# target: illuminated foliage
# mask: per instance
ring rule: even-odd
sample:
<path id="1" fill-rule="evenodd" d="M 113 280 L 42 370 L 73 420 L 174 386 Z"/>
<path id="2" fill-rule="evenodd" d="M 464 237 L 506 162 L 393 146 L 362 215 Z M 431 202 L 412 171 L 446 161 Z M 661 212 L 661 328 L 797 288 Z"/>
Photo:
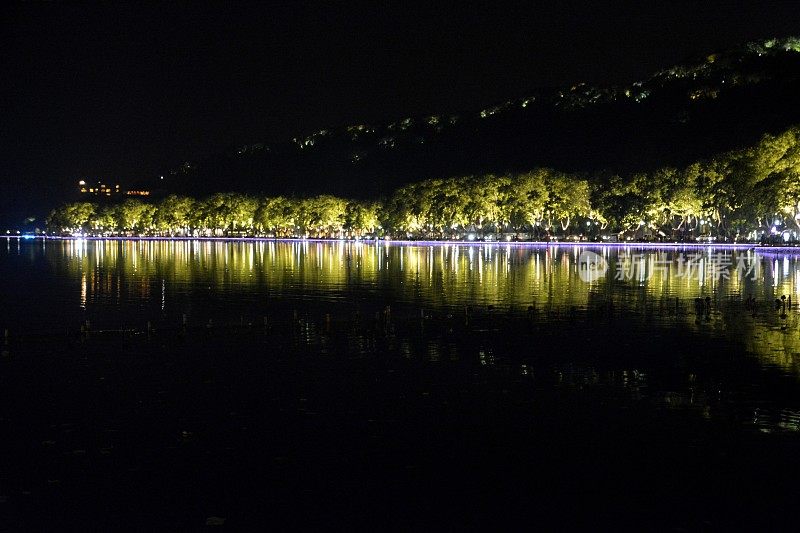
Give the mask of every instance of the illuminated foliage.
<path id="1" fill-rule="evenodd" d="M 521 174 L 492 174 L 428 180 L 403 186 L 382 202 L 354 201 L 327 195 L 299 199 L 282 197 L 258 198 L 235 193 L 219 193 L 202 200 L 171 195 L 154 205 L 132 198 L 119 204 L 102 206 L 86 202 L 68 204 L 53 211 L 47 220 L 49 231 L 66 233 L 182 235 L 256 235 L 334 237 L 381 235 L 421 238 L 458 238 L 469 234 L 480 235 L 528 233 L 537 238 L 580 235 L 596 237 L 598 231 L 622 233 L 632 237 L 658 236 L 676 238 L 688 238 L 700 235 L 738 236 L 753 231 L 774 231 L 776 225 L 789 225 L 800 230 L 800 128 L 792 128 L 778 135 L 765 135 L 756 146 L 693 163 L 681 169 L 667 167 L 644 173 L 584 176 L 541 167 Z"/>
<path id="2" fill-rule="evenodd" d="M 255 229 L 260 232 L 274 234 L 280 236 L 291 235 L 295 227 L 295 220 L 297 213 L 295 202 L 283 197 L 276 197 L 272 198 L 266 198 L 261 201 L 255 213 Z"/>
<path id="3" fill-rule="evenodd" d="M 81 233 L 90 230 L 91 226 L 91 221 L 97 210 L 97 206 L 92 203 L 86 202 L 78 202 L 65 205 L 53 211 L 47 218 L 47 226 L 53 228 L 57 228 L 62 231 L 66 231 L 74 233 Z"/>
<path id="4" fill-rule="evenodd" d="M 153 218 L 156 210 L 155 206 L 136 199 L 128 199 L 117 206 L 115 211 L 116 215 L 117 228 L 124 232 L 139 234 L 147 234 L 152 230 L 153 224 Z"/>
<path id="5" fill-rule="evenodd" d="M 157 205 L 154 217 L 154 229 L 158 232 L 163 234 L 176 235 L 186 234 L 193 224 L 196 205 L 196 201 L 192 198 L 170 195 L 163 200 Z"/>

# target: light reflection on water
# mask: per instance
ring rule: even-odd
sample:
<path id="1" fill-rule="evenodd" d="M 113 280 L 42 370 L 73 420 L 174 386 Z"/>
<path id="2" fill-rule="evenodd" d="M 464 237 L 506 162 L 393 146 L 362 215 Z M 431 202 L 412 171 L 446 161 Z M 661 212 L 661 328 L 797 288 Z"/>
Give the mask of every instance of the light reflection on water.
<path id="1" fill-rule="evenodd" d="M 530 306 L 585 309 L 597 301 L 610 301 L 628 311 L 641 312 L 649 302 L 678 298 L 691 304 L 692 298 L 709 296 L 716 301 L 753 296 L 765 305 L 784 294 L 800 300 L 800 264 L 796 256 L 763 254 L 752 250 L 663 250 L 607 247 L 589 248 L 606 258 L 609 268 L 605 276 L 588 284 L 579 277 L 578 257 L 583 248 L 570 246 L 524 247 L 498 244 L 478 246 L 425 246 L 321 242 L 99 241 L 75 241 L 38 243 L 8 242 L 4 255 L 6 283 L 12 286 L 16 269 L 34 269 L 47 279 L 38 280 L 78 286 L 73 302 L 57 302 L 67 313 L 78 308 L 124 307 L 132 303 L 147 308 L 154 302 L 165 311 L 178 312 L 191 301 L 193 289 L 213 292 L 221 305 L 234 302 L 244 294 L 335 301 L 344 299 L 373 298 L 438 307 L 460 308 L 466 305 Z M 725 277 L 709 271 L 706 255 L 722 257 L 731 267 Z M 691 265 L 682 265 L 681 256 L 700 255 Z M 734 271 L 739 261 L 751 271 Z M 617 279 L 627 271 L 627 279 Z"/>
<path id="2" fill-rule="evenodd" d="M 351 317 L 354 308 L 368 317 L 390 304 L 398 317 L 437 314 L 443 322 L 420 333 L 408 330 L 384 331 L 385 348 L 403 357 L 438 362 L 473 356 L 480 366 L 492 367 L 500 361 L 513 367 L 520 380 L 541 376 L 541 371 L 526 363 L 504 361 L 490 332 L 471 346 L 445 332 L 460 321 L 468 306 L 475 309 L 476 322 L 488 322 L 487 332 L 504 329 L 487 318 L 487 306 L 496 306 L 495 314 L 521 317 L 512 327 L 551 326 L 572 335 L 591 334 L 594 342 L 623 342 L 620 349 L 637 350 L 637 343 L 658 342 L 659 335 L 690 335 L 730 342 L 752 355 L 763 369 L 775 369 L 794 380 L 800 375 L 800 262 L 798 256 L 754 250 L 552 246 L 371 244 L 336 242 L 87 241 L 9 242 L 0 249 L 4 325 L 16 330 L 42 331 L 50 327 L 75 328 L 85 319 L 106 326 L 178 323 L 184 313 L 196 322 L 248 320 L 301 308 L 296 341 L 325 353 L 329 342 L 320 316 Z M 655 397 L 668 409 L 693 409 L 708 417 L 710 408 L 723 411 L 735 395 L 737 415 L 764 431 L 800 429 L 800 404 L 762 404 L 760 396 L 746 392 L 747 376 L 725 382 L 725 362 L 719 362 L 701 385 L 689 371 L 677 382 L 651 384 L 647 365 L 676 366 L 683 363 L 626 362 L 625 368 L 601 369 L 586 363 L 576 365 L 569 351 L 548 375 L 572 387 L 607 387 L 624 389 L 632 398 Z M 580 278 L 580 253 L 588 249 L 605 258 L 609 271 L 589 283 Z M 376 336 L 358 331 L 348 335 L 347 350 L 355 354 L 376 351 Z M 708 316 L 695 315 L 694 298 L 712 298 Z M 782 294 L 793 300 L 784 317 L 773 305 Z M 759 303 L 755 313 L 743 306 L 748 295 Z M 724 272 L 715 272 L 715 260 L 731 267 Z"/>
<path id="3" fill-rule="evenodd" d="M 419 302 L 434 306 L 492 305 L 538 305 L 587 307 L 594 298 L 612 299 L 626 307 L 634 307 L 638 298 L 690 298 L 710 296 L 716 299 L 752 296 L 765 301 L 784 295 L 800 296 L 800 264 L 795 256 L 776 257 L 749 250 L 713 250 L 731 266 L 728 276 L 715 276 L 708 266 L 708 258 L 695 259 L 692 265 L 681 265 L 680 255 L 711 255 L 713 251 L 640 249 L 608 247 L 592 248 L 609 262 L 607 275 L 589 284 L 579 277 L 578 258 L 583 248 L 570 246 L 528 247 L 497 245 L 471 246 L 448 245 L 434 246 L 305 242 L 113 241 L 109 242 L 63 241 L 44 244 L 16 244 L 26 259 L 18 259 L 11 269 L 49 264 L 47 275 L 66 283 L 81 279 L 81 294 L 75 300 L 90 306 L 136 299 L 148 301 L 155 296 L 170 298 L 191 287 L 209 286 L 220 295 L 247 292 L 337 300 L 378 291 L 394 301 Z M 740 276 L 733 268 L 740 262 L 752 271 Z M 614 279 L 627 271 L 629 279 Z"/>

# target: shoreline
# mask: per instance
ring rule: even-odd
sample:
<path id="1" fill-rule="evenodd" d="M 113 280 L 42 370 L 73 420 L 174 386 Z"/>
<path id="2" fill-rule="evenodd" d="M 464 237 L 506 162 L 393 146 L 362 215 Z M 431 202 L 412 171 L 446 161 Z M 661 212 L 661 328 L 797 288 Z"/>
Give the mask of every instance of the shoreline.
<path id="1" fill-rule="evenodd" d="M 632 241 L 620 242 L 604 242 L 534 241 L 422 240 L 400 239 L 358 239 L 292 238 L 258 237 L 187 237 L 179 236 L 169 237 L 147 236 L 108 236 L 104 237 L 94 236 L 78 237 L 70 236 L 10 235 L 0 235 L 5 240 L 76 241 L 127 241 L 150 242 L 246 242 L 326 243 L 404 245 L 409 246 L 438 246 L 442 245 L 479 246 L 504 246 L 542 248 L 564 246 L 570 247 L 593 248 L 611 247 L 618 248 L 686 248 L 709 249 L 721 248 L 734 249 L 751 249 L 761 251 L 789 252 L 800 253 L 800 244 L 794 246 L 788 245 L 776 246 L 753 243 L 724 243 L 636 242 Z"/>

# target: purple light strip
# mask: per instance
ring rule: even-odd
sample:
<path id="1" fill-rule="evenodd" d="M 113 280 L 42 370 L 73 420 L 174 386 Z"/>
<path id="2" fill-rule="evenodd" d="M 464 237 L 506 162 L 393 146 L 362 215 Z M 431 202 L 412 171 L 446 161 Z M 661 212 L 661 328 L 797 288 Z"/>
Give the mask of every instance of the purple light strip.
<path id="1" fill-rule="evenodd" d="M 749 243 L 652 243 L 630 242 L 587 242 L 503 241 L 442 241 L 420 240 L 400 240 L 366 239 L 358 240 L 307 238 L 231 237 L 101 237 L 91 236 L 83 237 L 67 236 L 41 237 L 37 235 L 36 240 L 87 241 L 181 242 L 197 241 L 202 242 L 267 242 L 310 243 L 379 244 L 409 246 L 450 246 L 495 247 L 552 248 L 556 247 L 597 248 L 611 247 L 616 248 L 647 249 L 750 249 L 764 253 L 791 253 L 800 254 L 800 246 L 765 246 Z M 2 236 L 8 239 L 18 239 L 23 240 L 21 236 Z"/>

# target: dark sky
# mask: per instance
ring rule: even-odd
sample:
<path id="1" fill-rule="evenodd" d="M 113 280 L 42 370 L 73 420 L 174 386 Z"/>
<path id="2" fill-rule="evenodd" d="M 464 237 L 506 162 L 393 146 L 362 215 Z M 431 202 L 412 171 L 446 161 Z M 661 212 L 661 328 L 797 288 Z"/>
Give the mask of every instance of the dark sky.
<path id="1" fill-rule="evenodd" d="M 62 190 L 82 177 L 100 177 L 124 183 L 152 176 L 213 151 L 245 143 L 276 140 L 325 127 L 429 113 L 460 112 L 525 94 L 534 88 L 586 81 L 604 84 L 630 82 L 685 58 L 759 38 L 800 33 L 800 10 L 794 2 L 622 2 L 527 2 L 499 10 L 497 3 L 411 6 L 409 2 L 376 1 L 364 4 L 323 2 L 240 3 L 94 6 L 28 2 L 3 7 L 0 38 L 0 164 L 0 220 L 16 217 L 25 210 L 41 211 L 43 204 L 57 203 Z"/>

